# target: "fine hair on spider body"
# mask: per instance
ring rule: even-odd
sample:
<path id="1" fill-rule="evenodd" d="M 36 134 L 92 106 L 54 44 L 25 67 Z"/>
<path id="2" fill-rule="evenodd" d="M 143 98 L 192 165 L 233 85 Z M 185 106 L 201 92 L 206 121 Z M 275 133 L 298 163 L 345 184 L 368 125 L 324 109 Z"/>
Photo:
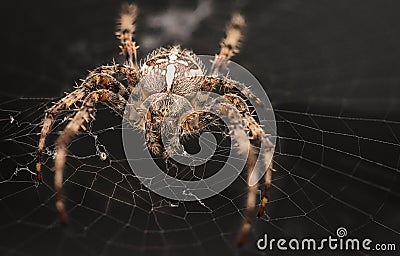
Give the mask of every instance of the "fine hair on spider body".
<path id="1" fill-rule="evenodd" d="M 223 75 L 222 71 L 226 69 L 231 58 L 238 53 L 243 30 L 246 24 L 244 18 L 238 14 L 233 14 L 226 27 L 226 35 L 220 43 L 220 52 L 216 54 L 212 65 L 210 75 L 206 75 L 203 63 L 191 50 L 183 49 L 178 45 L 154 50 L 138 66 L 137 51 L 139 47 L 135 39 L 136 21 L 138 14 L 138 7 L 134 4 L 123 4 L 118 22 L 116 35 L 120 42 L 119 47 L 125 63 L 120 64 L 114 63 L 96 68 L 88 74 L 74 90 L 56 102 L 46 110 L 41 129 L 38 147 L 36 168 L 38 181 L 42 179 L 41 167 L 42 163 L 41 155 L 45 146 L 45 141 L 58 114 L 63 110 L 75 105 L 79 106 L 56 141 L 56 147 L 54 184 L 56 193 L 56 208 L 59 214 L 60 222 L 67 223 L 68 217 L 62 191 L 64 170 L 67 159 L 67 149 L 73 136 L 81 130 L 86 130 L 85 123 L 95 120 L 96 108 L 96 103 L 102 103 L 120 116 L 124 116 L 130 95 L 134 95 L 135 100 L 133 105 L 129 107 L 129 122 L 134 126 L 144 131 L 146 145 L 153 156 L 158 157 L 169 158 L 168 150 L 174 150 L 174 145 L 167 145 L 173 148 L 167 150 L 162 141 L 160 124 L 170 111 L 170 103 L 177 103 L 192 92 L 218 92 L 223 98 L 214 106 L 220 114 L 226 116 L 235 124 L 234 129 L 229 135 L 238 142 L 240 151 L 247 156 L 246 165 L 249 185 L 252 171 L 255 167 L 257 156 L 264 154 L 266 160 L 273 150 L 260 151 L 262 145 L 269 149 L 273 148 L 269 137 L 251 112 L 246 99 L 253 99 L 259 106 L 264 105 L 251 91 L 248 87 Z M 188 136 L 201 133 L 210 124 L 215 123 L 215 118 L 197 110 L 179 122 L 181 136 Z M 255 213 L 256 200 L 258 185 L 251 185 L 249 189 L 245 217 L 239 233 L 237 242 L 239 246 L 243 244 L 251 228 Z M 271 182 L 272 160 L 266 167 L 263 198 L 257 214 L 258 218 L 263 215 L 268 199 Z M 102 155 L 103 160 L 108 156 Z"/>

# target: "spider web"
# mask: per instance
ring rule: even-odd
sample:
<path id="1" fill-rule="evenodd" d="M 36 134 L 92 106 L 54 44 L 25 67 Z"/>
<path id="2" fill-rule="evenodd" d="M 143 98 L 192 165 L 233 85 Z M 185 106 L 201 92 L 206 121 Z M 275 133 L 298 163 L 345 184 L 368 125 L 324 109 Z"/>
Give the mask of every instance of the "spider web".
<path id="1" fill-rule="evenodd" d="M 337 24 L 323 28 L 317 25 L 327 11 L 321 4 L 315 5 L 316 17 L 305 18 L 309 7 L 292 0 L 279 3 L 273 2 L 263 9 L 271 15 L 267 30 L 260 22 L 265 14 L 248 5 L 244 10 L 254 15 L 250 20 L 271 37 L 264 56 L 270 56 L 267 62 L 249 49 L 261 49 L 254 40 L 256 32 L 249 31 L 249 45 L 242 51 L 243 65 L 250 68 L 255 62 L 254 72 L 264 84 L 273 104 L 276 117 L 278 134 L 270 198 L 265 215 L 258 219 L 254 217 L 253 227 L 243 248 L 237 249 L 235 242 L 246 208 L 247 186 L 245 172 L 229 187 L 220 194 L 205 200 L 190 202 L 179 202 L 167 200 L 148 190 L 133 173 L 125 159 L 121 137 L 121 119 L 100 105 L 96 115 L 97 120 L 88 126 L 88 130 L 75 137 L 70 147 L 65 175 L 64 190 L 70 223 L 64 227 L 59 224 L 54 204 L 53 173 L 54 142 L 58 131 L 64 127 L 73 111 L 64 111 L 57 120 L 48 139 L 44 159 L 42 185 L 37 183 L 34 168 L 39 129 L 44 110 L 61 94 L 49 92 L 50 98 L 21 96 L 35 94 L 25 88 L 25 93 L 3 90 L 0 108 L 1 142 L 0 179 L 0 253 L 6 255 L 135 255 L 266 255 L 255 247 L 256 241 L 266 233 L 273 238 L 333 237 L 338 227 L 346 227 L 349 236 L 362 238 L 367 236 L 376 242 L 399 243 L 400 227 L 398 221 L 400 189 L 400 126 L 398 85 L 400 80 L 394 56 L 400 52 L 392 45 L 399 45 L 394 28 L 378 33 L 380 29 L 395 23 L 389 10 L 384 6 L 376 9 L 364 2 L 363 11 L 383 16 L 381 25 L 370 24 L 362 17 L 348 24 L 369 24 L 368 33 L 358 32 L 351 25 L 348 31 L 335 31 Z M 15 77 L 14 84 L 31 81 L 31 88 L 39 88 L 40 84 L 58 87 L 54 73 L 37 67 L 36 71 L 13 63 L 5 69 L 6 75 Z M 78 40 L 57 64 L 52 70 L 59 72 L 64 66 L 90 67 L 94 64 L 90 58 L 82 58 L 80 65 L 72 65 L 67 57 L 81 54 L 86 44 Z M 328 9 L 349 22 L 352 6 L 347 9 L 333 5 Z M 75 80 L 75 76 L 85 76 L 80 70 L 66 70 L 65 83 Z M 108 39 L 86 54 L 91 56 L 103 49 L 113 47 Z M 183 43 L 194 43 L 194 48 L 205 50 L 201 44 L 186 39 Z M 353 40 L 344 42 L 336 40 L 334 33 Z M 196 30 L 195 36 L 206 34 L 210 31 Z M 300 27 L 309 32 L 300 35 L 296 32 Z M 113 22 L 114 13 L 103 23 Z M 212 42 L 219 38 L 216 27 Z M 360 43 L 361 48 L 347 47 L 346 43 L 351 46 Z M 377 37 L 389 39 L 385 45 Z M 364 251 L 350 254 L 371 255 Z M 220 17 L 221 28 L 227 19 Z M 265 65 L 268 69 L 267 75 L 262 72 Z M 300 24 L 297 15 L 306 21 Z M 142 3 L 144 11 L 151 9 Z M 376 37 L 366 36 L 374 31 Z M 366 38 L 372 43 L 362 44 Z M 259 205 L 261 189 L 256 201 Z M 311 251 L 307 255 L 321 255 Z M 287 32 L 283 35 L 274 29 Z M 369 57 L 359 57 L 367 52 Z"/>

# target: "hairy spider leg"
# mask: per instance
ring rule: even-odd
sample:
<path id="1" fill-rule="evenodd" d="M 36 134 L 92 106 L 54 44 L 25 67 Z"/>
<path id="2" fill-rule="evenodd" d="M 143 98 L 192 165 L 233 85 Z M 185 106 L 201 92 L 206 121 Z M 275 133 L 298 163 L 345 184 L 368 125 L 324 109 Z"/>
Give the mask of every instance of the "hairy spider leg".
<path id="1" fill-rule="evenodd" d="M 245 19 L 239 14 L 235 13 L 226 27 L 226 36 L 221 40 L 220 45 L 220 50 L 219 54 L 216 54 L 213 63 L 211 70 L 211 75 L 221 75 L 221 70 L 226 69 L 228 62 L 233 56 L 239 52 L 240 40 L 241 42 L 244 27 L 246 26 Z"/>
<path id="2" fill-rule="evenodd" d="M 221 95 L 228 93 L 235 92 L 240 95 L 242 95 L 246 98 L 252 101 L 260 107 L 264 107 L 264 105 L 260 99 L 252 93 L 250 89 L 244 84 L 233 80 L 227 77 L 206 76 L 203 81 L 200 87 L 201 91 L 213 92 L 217 93 Z"/>
<path id="3" fill-rule="evenodd" d="M 246 168 L 248 172 L 248 184 L 255 184 L 250 180 L 255 167 L 258 155 L 262 156 L 266 169 L 263 197 L 257 215 L 259 217 L 264 213 L 270 190 L 272 171 L 272 163 L 273 145 L 268 136 L 254 118 L 250 112 L 249 108 L 244 100 L 238 95 L 231 93 L 225 93 L 222 98 L 215 99 L 210 105 L 211 106 L 220 104 L 221 108 L 219 112 L 229 117 L 235 125 L 229 127 L 230 135 L 237 141 L 239 148 L 239 153 L 248 153 Z M 208 113 L 199 111 L 196 111 L 186 116 L 181 125 L 181 137 L 185 136 L 187 137 L 200 133 L 216 120 L 217 117 Z M 244 243 L 252 225 L 256 203 L 256 197 L 258 189 L 257 185 L 249 186 L 249 190 L 245 218 L 238 236 L 237 244 L 240 246 Z M 247 130 L 248 134 L 242 135 L 237 129 Z M 195 108 L 196 110 L 196 104 L 193 104 Z M 200 98 L 196 96 L 195 99 Z"/>
<path id="4" fill-rule="evenodd" d="M 235 94 L 229 93 L 222 96 L 225 102 L 232 105 L 240 114 L 240 120 L 244 123 L 243 125 L 248 132 L 246 138 L 239 141 L 239 151 L 245 151 L 247 146 L 241 146 L 246 144 L 245 139 L 249 142 L 248 151 L 248 156 L 246 166 L 248 178 L 249 190 L 247 201 L 246 216 L 239 233 L 237 242 L 238 246 L 243 245 L 250 230 L 254 216 L 254 211 L 256 204 L 256 197 L 258 189 L 257 183 L 249 179 L 257 178 L 257 175 L 252 175 L 255 170 L 257 160 L 259 155 L 261 156 L 266 169 L 265 180 L 265 190 L 257 216 L 260 217 L 264 212 L 266 204 L 267 203 L 270 189 L 272 165 L 273 145 L 268 134 L 266 134 L 258 122 L 254 118 L 249 109 L 245 101 L 239 96 Z"/>
<path id="5" fill-rule="evenodd" d="M 80 87 L 55 103 L 53 106 L 45 111 L 45 117 L 44 117 L 38 145 L 36 167 L 37 179 L 40 183 L 42 179 L 41 174 L 41 162 L 42 152 L 44 148 L 46 138 L 53 124 L 55 117 L 59 114 L 61 110 L 65 109 L 74 104 L 79 100 L 84 97 L 85 94 L 87 94 L 88 89 L 84 87 Z"/>
<path id="6" fill-rule="evenodd" d="M 55 159 L 55 176 L 54 181 L 56 193 L 56 208 L 59 214 L 61 223 L 66 223 L 68 216 L 66 211 L 62 193 L 63 175 L 67 152 L 67 147 L 70 142 L 72 137 L 78 133 L 80 129 L 86 130 L 84 123 L 95 119 L 95 104 L 98 102 L 103 102 L 118 113 L 123 113 L 127 101 L 120 95 L 108 90 L 101 89 L 89 93 L 84 99 L 81 107 L 67 125 L 56 141 L 56 147 L 57 153 Z"/>
<path id="7" fill-rule="evenodd" d="M 257 217 L 261 217 L 264 213 L 266 205 L 268 202 L 269 198 L 269 194 L 271 185 L 272 171 L 276 171 L 273 168 L 273 162 L 272 159 L 267 169 L 267 171 L 264 177 L 265 178 L 264 185 L 264 192 L 260 207 L 257 214 Z"/>
<path id="8" fill-rule="evenodd" d="M 134 3 L 128 4 L 126 3 L 122 5 L 119 19 L 117 25 L 117 30 L 116 35 L 120 42 L 121 43 L 119 47 L 121 49 L 121 53 L 125 58 L 125 64 L 138 69 L 137 58 L 137 50 L 139 47 L 134 39 L 134 35 L 136 28 L 135 24 L 138 14 L 138 8 Z"/>
<path id="9" fill-rule="evenodd" d="M 103 66 L 94 70 L 95 71 L 90 72 L 86 79 L 73 91 L 61 99 L 48 109 L 46 111 L 45 117 L 44 117 L 38 146 L 36 168 L 37 178 L 40 183 L 42 179 L 41 170 L 41 160 L 46 138 L 51 129 L 55 119 L 62 110 L 66 109 L 80 101 L 91 91 L 96 90 L 101 88 L 108 89 L 128 99 L 130 92 L 129 88 L 127 89 L 115 78 L 112 75 L 120 74 L 125 76 L 131 82 L 128 86 L 133 87 L 137 81 L 137 75 L 136 71 L 128 67 L 120 65 L 113 65 L 111 66 Z"/>

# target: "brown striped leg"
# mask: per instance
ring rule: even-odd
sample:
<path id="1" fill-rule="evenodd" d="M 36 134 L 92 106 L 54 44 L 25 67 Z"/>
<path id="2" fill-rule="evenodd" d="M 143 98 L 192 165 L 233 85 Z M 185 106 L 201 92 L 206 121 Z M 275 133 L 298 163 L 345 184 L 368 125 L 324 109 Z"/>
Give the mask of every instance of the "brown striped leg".
<path id="1" fill-rule="evenodd" d="M 264 195 L 261 204 L 261 206 L 257 214 L 258 218 L 263 213 L 268 199 L 271 181 L 273 145 L 268 136 L 250 113 L 248 107 L 243 99 L 235 94 L 225 94 L 224 96 L 225 100 L 231 104 L 241 113 L 241 117 L 244 123 L 244 126 L 249 132 L 248 138 L 252 144 L 249 148 L 249 155 L 247 161 L 248 178 L 249 190 L 247 200 L 245 221 L 244 219 L 238 238 L 238 246 L 242 246 L 245 241 L 251 228 L 254 217 L 254 212 L 256 204 L 256 197 L 258 189 L 257 183 L 258 179 L 257 175 L 252 175 L 255 170 L 257 160 L 259 155 L 261 158 L 263 163 L 267 168 L 265 175 L 265 186 Z"/>
<path id="2" fill-rule="evenodd" d="M 100 90 L 94 91 L 88 94 L 84 100 L 81 107 L 64 129 L 60 136 L 58 138 L 56 142 L 55 172 L 54 182 L 56 193 L 56 208 L 59 214 L 61 223 L 66 223 L 68 217 L 66 211 L 62 193 L 63 175 L 67 152 L 67 147 L 73 136 L 77 134 L 81 128 L 85 130 L 84 122 L 88 122 L 95 119 L 95 104 L 98 102 L 102 102 L 108 105 L 118 113 L 123 113 L 124 107 L 126 103 L 123 97 L 109 90 L 101 89 Z"/>
<path id="3" fill-rule="evenodd" d="M 117 65 L 111 66 L 103 66 L 91 72 L 87 77 L 75 90 L 68 94 L 57 102 L 50 108 L 46 112 L 43 122 L 38 146 L 37 159 L 36 166 L 37 178 L 40 183 L 41 179 L 41 158 L 45 143 L 46 138 L 51 129 L 55 119 L 60 112 L 81 100 L 91 91 L 102 88 L 110 90 L 125 98 L 129 97 L 130 93 L 117 79 L 112 76 L 114 74 L 122 74 L 127 77 L 129 76 L 130 80 L 136 80 L 131 77 L 137 75 L 136 71 Z"/>
<path id="4" fill-rule="evenodd" d="M 243 17 L 239 14 L 234 14 L 231 19 L 226 28 L 226 37 L 221 41 L 220 45 L 221 49 L 220 48 L 220 53 L 215 56 L 212 67 L 211 74 L 214 75 L 220 75 L 222 69 L 226 69 L 228 62 L 233 56 L 239 52 L 240 41 L 242 37 L 243 30 L 245 26 L 245 21 Z"/>
<path id="5" fill-rule="evenodd" d="M 268 202 L 269 198 L 269 194 L 271 185 L 271 181 L 273 168 L 272 165 L 273 167 L 272 160 L 269 166 L 268 165 L 267 171 L 264 178 L 265 178 L 264 191 L 263 196 L 260 207 L 257 214 L 257 217 L 261 217 L 264 214 L 266 205 Z"/>
<path id="6" fill-rule="evenodd" d="M 73 104 L 74 104 L 82 98 L 83 98 L 86 93 L 87 95 L 88 89 L 84 87 L 79 87 L 79 88 L 67 95 L 63 98 L 57 102 L 50 108 L 46 110 L 46 113 L 43 121 L 38 147 L 36 167 L 37 177 L 38 181 L 41 182 L 41 160 L 42 152 L 44 148 L 46 138 L 53 124 L 54 120 L 61 110 L 69 108 Z"/>
<path id="7" fill-rule="evenodd" d="M 128 4 L 126 3 L 122 5 L 120 16 L 118 23 L 116 35 L 120 41 L 120 45 L 121 53 L 125 58 L 125 64 L 132 67 L 138 68 L 137 61 L 137 50 L 139 47 L 134 39 L 134 35 L 136 28 L 135 24 L 138 13 L 138 7 L 134 4 Z"/>

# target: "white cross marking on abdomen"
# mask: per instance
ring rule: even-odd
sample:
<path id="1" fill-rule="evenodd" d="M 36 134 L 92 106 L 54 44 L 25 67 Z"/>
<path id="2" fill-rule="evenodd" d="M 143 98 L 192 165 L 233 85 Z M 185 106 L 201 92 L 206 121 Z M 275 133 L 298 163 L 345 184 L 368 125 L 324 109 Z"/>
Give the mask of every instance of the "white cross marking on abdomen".
<path id="1" fill-rule="evenodd" d="M 175 74 L 175 65 L 173 64 L 168 64 L 167 67 L 166 77 L 167 91 L 169 93 L 172 88 L 172 86 Z"/>

